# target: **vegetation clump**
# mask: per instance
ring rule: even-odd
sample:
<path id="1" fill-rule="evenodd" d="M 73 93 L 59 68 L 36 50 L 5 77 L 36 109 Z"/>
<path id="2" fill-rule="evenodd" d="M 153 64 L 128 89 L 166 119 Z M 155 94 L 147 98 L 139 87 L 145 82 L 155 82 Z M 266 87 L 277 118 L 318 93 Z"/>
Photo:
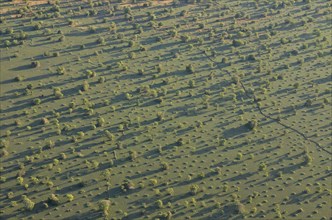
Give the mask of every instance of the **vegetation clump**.
<path id="1" fill-rule="evenodd" d="M 34 209 L 35 203 L 31 200 L 25 195 L 22 195 L 22 198 L 24 206 L 26 210 L 31 211 Z"/>

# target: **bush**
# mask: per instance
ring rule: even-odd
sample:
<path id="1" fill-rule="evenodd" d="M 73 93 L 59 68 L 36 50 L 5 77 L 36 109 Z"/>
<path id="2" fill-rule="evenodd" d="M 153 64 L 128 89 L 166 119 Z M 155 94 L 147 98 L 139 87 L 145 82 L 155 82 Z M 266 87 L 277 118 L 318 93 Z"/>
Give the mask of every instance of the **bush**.
<path id="1" fill-rule="evenodd" d="M 191 74 L 193 74 L 195 71 L 194 66 L 191 64 L 190 64 L 186 66 L 186 71 Z"/>
<path id="2" fill-rule="evenodd" d="M 267 165 L 263 162 L 259 164 L 259 171 L 265 171 L 267 169 Z"/>
<path id="3" fill-rule="evenodd" d="M 252 120 L 247 123 L 247 127 L 251 130 L 253 130 L 257 128 L 258 126 L 258 121 L 256 120 Z"/>
<path id="4" fill-rule="evenodd" d="M 130 151 L 129 154 L 129 159 L 130 157 L 131 161 L 135 161 L 137 159 L 138 155 L 139 154 L 135 151 Z"/>
<path id="5" fill-rule="evenodd" d="M 35 68 L 40 67 L 40 62 L 38 61 L 34 61 L 31 63 L 31 67 Z"/>
<path id="6" fill-rule="evenodd" d="M 38 98 L 36 99 L 34 99 L 33 102 L 34 105 L 38 105 L 41 104 L 41 100 Z"/>
<path id="7" fill-rule="evenodd" d="M 125 179 L 121 185 L 121 189 L 124 191 L 135 189 L 135 184 L 131 181 L 126 179 L 126 181 Z"/>
<path id="8" fill-rule="evenodd" d="M 51 194 L 48 198 L 47 203 L 53 205 L 59 205 L 60 204 L 60 200 L 59 199 L 55 194 Z"/>
<path id="9" fill-rule="evenodd" d="M 304 159 L 304 164 L 307 165 L 311 165 L 313 160 L 311 156 L 310 156 L 308 152 L 305 152 Z"/>
<path id="10" fill-rule="evenodd" d="M 33 209 L 35 205 L 36 204 L 25 195 L 22 195 L 23 203 L 25 207 L 25 209 L 30 211 L 33 210 Z"/>
<path id="11" fill-rule="evenodd" d="M 115 138 L 115 136 L 110 132 L 106 130 L 105 133 L 106 137 L 111 141 L 113 141 Z"/>
<path id="12" fill-rule="evenodd" d="M 23 80 L 24 78 L 22 76 L 18 75 L 13 79 L 18 82 L 19 82 Z"/>
<path id="13" fill-rule="evenodd" d="M 105 45 L 106 42 L 105 41 L 104 37 L 99 37 L 96 42 L 99 44 L 104 45 Z"/>
<path id="14" fill-rule="evenodd" d="M 190 192 L 194 195 L 196 195 L 197 194 L 199 190 L 199 186 L 196 184 L 192 184 L 190 187 Z"/>
<path id="15" fill-rule="evenodd" d="M 91 70 L 87 70 L 86 74 L 87 78 L 89 78 L 96 77 L 97 76 L 96 72 Z"/>
<path id="16" fill-rule="evenodd" d="M 54 88 L 53 92 L 54 90 L 54 94 L 55 98 L 59 99 L 63 98 L 64 95 L 63 94 L 60 88 Z"/>
<path id="17" fill-rule="evenodd" d="M 242 46 L 246 44 L 246 42 L 242 40 L 235 40 L 235 38 L 232 42 L 232 44 L 235 48 L 236 47 Z"/>
<path id="18" fill-rule="evenodd" d="M 186 43 L 190 41 L 191 39 L 192 38 L 188 35 L 182 35 L 181 37 L 181 41 L 184 43 Z"/>
<path id="19" fill-rule="evenodd" d="M 103 127 L 105 123 L 105 119 L 101 117 L 100 116 L 97 120 L 97 126 L 99 127 Z"/>
<path id="20" fill-rule="evenodd" d="M 169 168 L 169 164 L 165 162 L 162 162 L 161 165 L 161 169 L 164 170 L 168 170 Z"/>
<path id="21" fill-rule="evenodd" d="M 85 80 L 83 83 L 82 91 L 83 90 L 84 91 L 88 91 L 90 87 L 88 82 Z"/>
<path id="22" fill-rule="evenodd" d="M 163 204 L 162 200 L 157 200 L 156 203 L 157 207 L 161 209 L 161 207 L 162 209 L 164 205 Z"/>
<path id="23" fill-rule="evenodd" d="M 163 112 L 157 112 L 157 120 L 159 121 L 163 121 L 165 119 L 164 114 Z"/>
<path id="24" fill-rule="evenodd" d="M 66 72 L 65 68 L 61 66 L 57 67 L 57 74 L 62 75 L 64 75 Z"/>
<path id="25" fill-rule="evenodd" d="M 71 194 L 66 194 L 66 197 L 68 200 L 70 202 L 74 200 L 74 196 Z"/>
<path id="26" fill-rule="evenodd" d="M 108 217 L 110 215 L 110 211 L 111 201 L 109 200 L 102 200 L 98 202 L 98 204 L 99 210 L 103 212 L 103 216 L 106 217 Z"/>

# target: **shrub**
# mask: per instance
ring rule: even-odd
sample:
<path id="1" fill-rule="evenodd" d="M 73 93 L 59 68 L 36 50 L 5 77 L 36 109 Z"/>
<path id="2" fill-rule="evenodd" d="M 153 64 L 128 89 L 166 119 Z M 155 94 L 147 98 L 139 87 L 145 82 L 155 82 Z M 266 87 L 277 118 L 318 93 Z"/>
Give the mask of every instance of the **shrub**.
<path id="1" fill-rule="evenodd" d="M 199 186 L 196 184 L 192 184 L 190 187 L 190 192 L 194 195 L 196 195 L 197 194 L 199 190 Z"/>
<path id="2" fill-rule="evenodd" d="M 83 83 L 82 91 L 83 90 L 84 91 L 88 91 L 90 87 L 89 83 L 85 80 Z"/>
<path id="3" fill-rule="evenodd" d="M 45 124 L 43 125 L 49 124 L 49 120 L 45 117 L 43 118 L 42 118 L 41 122 L 43 123 L 41 124 Z"/>
<path id="4" fill-rule="evenodd" d="M 162 209 L 164 205 L 163 204 L 162 200 L 157 200 L 156 203 L 157 207 L 161 209 L 161 207 Z"/>
<path id="5" fill-rule="evenodd" d="M 98 82 L 100 83 L 104 83 L 106 80 L 107 79 L 103 76 L 101 76 L 100 78 L 99 76 Z"/>
<path id="6" fill-rule="evenodd" d="M 157 112 L 157 120 L 159 121 L 163 121 L 165 119 L 164 114 L 164 112 Z"/>
<path id="7" fill-rule="evenodd" d="M 238 153 L 236 158 L 237 160 L 241 160 L 243 158 L 243 154 L 242 153 Z"/>
<path id="8" fill-rule="evenodd" d="M 189 80 L 188 84 L 190 88 L 194 88 L 195 86 L 195 81 L 193 80 Z"/>
<path id="9" fill-rule="evenodd" d="M 244 205 L 238 200 L 236 200 L 235 203 L 235 209 L 236 213 L 244 215 L 245 213 L 246 215 L 246 210 Z"/>
<path id="10" fill-rule="evenodd" d="M 150 179 L 150 183 L 154 186 L 156 186 L 158 184 L 158 180 L 153 178 L 154 179 Z"/>
<path id="11" fill-rule="evenodd" d="M 307 165 L 311 165 L 311 164 L 313 160 L 312 158 L 306 150 L 304 157 L 304 164 Z"/>
<path id="12" fill-rule="evenodd" d="M 104 217 L 108 217 L 110 215 L 110 211 L 111 201 L 109 200 L 102 200 L 98 202 L 98 206 L 100 211 L 102 211 Z"/>
<path id="13" fill-rule="evenodd" d="M 135 42 L 133 41 L 129 41 L 128 43 L 128 47 L 134 47 L 135 46 Z"/>
<path id="14" fill-rule="evenodd" d="M 135 161 L 137 159 L 138 155 L 136 151 L 130 151 L 129 154 L 129 158 L 132 160 L 130 161 Z"/>
<path id="15" fill-rule="evenodd" d="M 60 204 L 60 200 L 59 199 L 55 194 L 51 194 L 48 198 L 47 203 L 53 205 L 59 205 Z"/>
<path id="16" fill-rule="evenodd" d="M 59 37 L 61 38 L 58 39 L 59 42 L 61 42 L 65 41 L 65 36 L 63 35 Z"/>
<path id="17" fill-rule="evenodd" d="M 174 189 L 172 188 L 167 188 L 166 191 L 168 195 L 174 195 Z"/>
<path id="18" fill-rule="evenodd" d="M 97 120 L 97 126 L 99 127 L 103 127 L 105 123 L 105 119 L 103 117 L 99 117 Z"/>
<path id="19" fill-rule="evenodd" d="M 18 75 L 13 79 L 18 82 L 23 81 L 24 78 L 22 76 Z"/>
<path id="20" fill-rule="evenodd" d="M 104 37 L 99 37 L 96 42 L 99 44 L 104 45 L 105 45 L 106 42 L 105 41 Z"/>
<path id="21" fill-rule="evenodd" d="M 63 98 L 64 95 L 63 94 L 60 88 L 55 88 L 53 89 L 55 98 L 59 99 Z"/>
<path id="22" fill-rule="evenodd" d="M 126 181 L 125 179 L 121 185 L 121 189 L 124 191 L 135 189 L 135 184 L 131 181 L 126 179 Z"/>
<path id="23" fill-rule="evenodd" d="M 194 66 L 191 64 L 190 64 L 186 66 L 186 71 L 191 74 L 193 74 L 195 71 Z"/>
<path id="24" fill-rule="evenodd" d="M 107 130 L 105 132 L 106 137 L 111 141 L 112 141 L 116 138 L 115 137 L 112 133 Z"/>
<path id="25" fill-rule="evenodd" d="M 31 63 L 31 67 L 35 68 L 40 67 L 40 62 L 38 61 L 34 61 Z"/>
<path id="26" fill-rule="evenodd" d="M 191 39 L 192 38 L 188 35 L 182 35 L 181 37 L 181 41 L 184 43 L 186 43 L 190 41 Z"/>
<path id="27" fill-rule="evenodd" d="M 161 165 L 162 170 L 168 170 L 169 168 L 169 164 L 166 162 L 162 162 Z"/>
<path id="28" fill-rule="evenodd" d="M 267 169 L 267 165 L 263 162 L 259 164 L 259 171 L 265 171 Z"/>
<path id="29" fill-rule="evenodd" d="M 38 105 L 41 104 L 41 100 L 38 98 L 36 99 L 34 99 L 33 102 L 34 105 Z"/>
<path id="30" fill-rule="evenodd" d="M 249 121 L 247 124 L 246 124 L 249 129 L 252 130 L 256 129 L 258 126 L 258 121 L 254 119 L 254 120 Z"/>
<path id="31" fill-rule="evenodd" d="M 61 66 L 57 67 L 57 74 L 62 75 L 64 75 L 66 72 L 65 68 Z"/>
<path id="32" fill-rule="evenodd" d="M 23 203 L 25 207 L 25 209 L 30 211 L 33 210 L 33 209 L 35 205 L 36 204 L 25 195 L 22 195 Z"/>
<path id="33" fill-rule="evenodd" d="M 87 78 L 89 78 L 96 77 L 97 76 L 96 72 L 91 70 L 87 70 L 86 74 Z"/>
<path id="34" fill-rule="evenodd" d="M 232 42 L 232 44 L 235 48 L 236 47 L 242 46 L 246 44 L 246 42 L 242 40 L 235 40 L 235 38 Z"/>

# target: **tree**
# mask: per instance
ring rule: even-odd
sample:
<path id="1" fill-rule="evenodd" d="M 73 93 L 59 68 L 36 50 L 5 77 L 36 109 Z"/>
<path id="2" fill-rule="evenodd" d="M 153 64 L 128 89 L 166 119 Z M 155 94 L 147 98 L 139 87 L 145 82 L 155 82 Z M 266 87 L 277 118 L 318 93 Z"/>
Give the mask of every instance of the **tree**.
<path id="1" fill-rule="evenodd" d="M 70 202 L 74 200 L 74 196 L 71 194 L 66 194 L 66 197 L 68 200 Z"/>
<path id="2" fill-rule="evenodd" d="M 38 61 L 33 61 L 31 64 L 32 67 L 35 68 L 40 67 L 40 62 Z"/>
<path id="3" fill-rule="evenodd" d="M 162 162 L 161 165 L 162 170 L 168 170 L 169 168 L 169 164 L 166 162 Z"/>
<path id="4" fill-rule="evenodd" d="M 304 154 L 304 164 L 307 165 L 311 165 L 311 164 L 313 160 L 311 156 L 310 156 L 308 151 L 305 151 Z"/>
<path id="5" fill-rule="evenodd" d="M 199 190 L 199 186 L 196 184 L 192 184 L 190 187 L 190 192 L 194 195 L 196 195 L 197 194 Z"/>
<path id="6" fill-rule="evenodd" d="M 56 99 L 60 99 L 63 98 L 64 95 L 63 94 L 61 90 L 62 89 L 57 87 L 53 89 L 54 95 Z"/>
<path id="7" fill-rule="evenodd" d="M 247 123 L 247 127 L 251 130 L 253 130 L 257 128 L 258 126 L 258 122 L 255 118 L 254 120 L 252 120 Z"/>
<path id="8" fill-rule="evenodd" d="M 232 42 L 232 44 L 234 47 L 238 47 L 246 44 L 246 42 L 242 40 L 238 40 L 234 39 Z"/>
<path id="9" fill-rule="evenodd" d="M 97 126 L 99 127 L 103 127 L 105 123 L 105 119 L 103 117 L 99 117 L 97 120 Z"/>
<path id="10" fill-rule="evenodd" d="M 138 153 L 137 152 L 132 150 L 132 151 L 129 152 L 129 156 L 132 161 L 135 161 L 137 159 L 138 155 Z"/>
<path id="11" fill-rule="evenodd" d="M 235 208 L 237 213 L 243 215 L 246 213 L 246 210 L 244 205 L 238 200 L 236 200 L 235 203 Z"/>
<path id="12" fill-rule="evenodd" d="M 88 82 L 85 80 L 83 83 L 82 91 L 83 90 L 84 91 L 88 91 L 90 87 Z"/>
<path id="13" fill-rule="evenodd" d="M 194 88 L 195 86 L 195 81 L 191 79 L 192 80 L 189 80 L 188 84 L 190 88 Z"/>
<path id="14" fill-rule="evenodd" d="M 112 141 L 116 138 L 115 137 L 112 133 L 107 130 L 105 132 L 106 137 L 111 141 Z"/>
<path id="15" fill-rule="evenodd" d="M 23 203 L 25 207 L 25 209 L 30 211 L 33 210 L 33 209 L 35 205 L 36 204 L 25 195 L 22 195 Z"/>
<path id="16" fill-rule="evenodd" d="M 195 71 L 194 66 L 191 64 L 190 64 L 186 66 L 186 71 L 191 74 L 193 74 Z"/>
<path id="17" fill-rule="evenodd" d="M 60 200 L 55 194 L 51 194 L 48 198 L 47 203 L 51 204 L 52 205 L 59 205 L 60 204 Z"/>
<path id="18" fill-rule="evenodd" d="M 267 165 L 263 162 L 259 164 L 259 171 L 265 171 L 267 169 Z"/>
<path id="19" fill-rule="evenodd" d="M 161 207 L 162 209 L 164 205 L 163 204 L 162 200 L 157 200 L 156 203 L 157 207 L 161 209 Z"/>
<path id="20" fill-rule="evenodd" d="M 101 210 L 104 217 L 108 217 L 110 215 L 110 211 L 111 201 L 109 200 L 102 200 L 98 202 L 98 205 L 100 212 Z"/>

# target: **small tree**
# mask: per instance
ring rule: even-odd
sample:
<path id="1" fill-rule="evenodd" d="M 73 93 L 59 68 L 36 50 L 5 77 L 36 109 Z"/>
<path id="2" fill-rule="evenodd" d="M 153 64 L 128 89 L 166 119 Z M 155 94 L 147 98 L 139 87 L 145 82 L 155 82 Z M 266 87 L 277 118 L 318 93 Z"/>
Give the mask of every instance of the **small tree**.
<path id="1" fill-rule="evenodd" d="M 255 119 L 253 120 L 252 120 L 247 123 L 247 127 L 251 130 L 257 129 L 258 125 L 258 121 Z"/>
<path id="2" fill-rule="evenodd" d="M 98 206 L 100 211 L 102 211 L 103 216 L 107 218 L 110 214 L 110 210 L 111 202 L 110 200 L 102 200 L 98 202 Z"/>
<path id="3" fill-rule="evenodd" d="M 73 201 L 74 200 L 74 196 L 71 194 L 66 194 L 66 197 L 69 202 Z"/>
<path id="4" fill-rule="evenodd" d="M 166 162 L 162 162 L 161 165 L 162 170 L 168 170 L 169 168 L 169 164 Z"/>
<path id="5" fill-rule="evenodd" d="M 83 83 L 82 91 L 83 90 L 84 91 L 88 91 L 90 87 L 88 82 L 85 80 Z"/>
<path id="6" fill-rule="evenodd" d="M 25 195 L 22 195 L 23 203 L 25 207 L 25 209 L 30 211 L 33 210 L 33 209 L 35 205 L 36 204 Z"/>
<path id="7" fill-rule="evenodd" d="M 156 203 L 157 207 L 161 209 L 161 207 L 162 209 L 164 205 L 163 204 L 162 200 L 157 200 Z"/>
<path id="8" fill-rule="evenodd" d="M 313 160 L 311 156 L 310 156 L 308 151 L 305 151 L 304 156 L 304 164 L 307 165 L 311 165 Z"/>
<path id="9" fill-rule="evenodd" d="M 63 94 L 61 90 L 62 89 L 57 87 L 53 89 L 54 95 L 56 99 L 60 99 L 63 98 L 64 95 Z"/>
<path id="10" fill-rule="evenodd" d="M 265 171 L 267 169 L 267 165 L 263 162 L 259 164 L 259 171 Z"/>
<path id="11" fill-rule="evenodd" d="M 129 152 L 129 156 L 131 160 L 131 161 L 135 161 L 137 159 L 138 155 L 136 151 L 131 151 Z"/>
<path id="12" fill-rule="evenodd" d="M 32 67 L 35 68 L 40 67 L 40 62 L 38 61 L 33 61 L 31 64 Z"/>
<path id="13" fill-rule="evenodd" d="M 99 117 L 97 120 L 97 126 L 99 127 L 103 127 L 105 123 L 105 119 L 103 117 Z"/>
<path id="14" fill-rule="evenodd" d="M 191 64 L 190 64 L 186 66 L 186 71 L 191 74 L 193 74 L 195 71 L 194 66 Z"/>
<path id="15" fill-rule="evenodd" d="M 199 186 L 196 184 L 192 184 L 190 187 L 190 192 L 194 195 L 196 195 L 197 194 L 199 190 Z"/>
<path id="16" fill-rule="evenodd" d="M 195 86 L 195 81 L 193 80 L 189 80 L 188 84 L 190 88 L 194 88 Z"/>

